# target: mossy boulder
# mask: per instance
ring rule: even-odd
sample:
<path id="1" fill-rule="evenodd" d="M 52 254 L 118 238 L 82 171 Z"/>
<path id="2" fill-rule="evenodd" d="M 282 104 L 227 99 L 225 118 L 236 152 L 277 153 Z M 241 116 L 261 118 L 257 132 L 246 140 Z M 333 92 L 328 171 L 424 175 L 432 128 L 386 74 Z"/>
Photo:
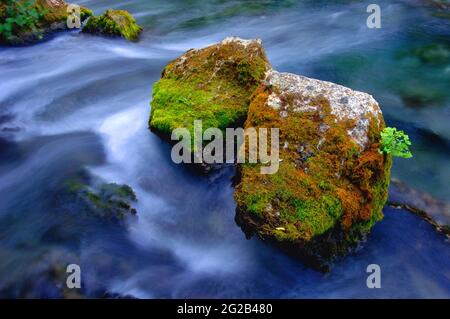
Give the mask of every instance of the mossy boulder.
<path id="1" fill-rule="evenodd" d="M 372 96 L 331 83 L 286 73 L 270 71 L 266 79 L 257 89 L 251 102 L 245 128 L 280 128 L 280 162 L 278 171 L 274 174 L 260 174 L 260 164 L 239 164 L 235 198 L 237 205 L 236 221 L 248 236 L 256 234 L 261 238 L 273 243 L 303 260 L 309 265 L 326 271 L 335 257 L 345 254 L 368 234 L 373 225 L 383 217 L 382 209 L 387 199 L 391 161 L 390 156 L 379 153 L 380 132 L 385 126 L 380 108 Z"/>
<path id="2" fill-rule="evenodd" d="M 211 127 L 218 128 L 224 130 L 242 125 L 246 118 L 251 96 L 262 80 L 270 66 L 260 40 L 245 40 L 233 37 L 229 37 L 218 43 L 199 50 L 192 49 L 167 65 L 163 70 L 161 79 L 153 85 L 153 95 L 151 112 L 149 124 L 151 130 L 169 141 L 172 131 L 177 128 L 187 128 L 193 139 L 194 133 L 194 120 L 202 120 L 202 132 Z M 203 168 L 210 168 L 207 164 Z"/>
<path id="3" fill-rule="evenodd" d="M 114 183 L 103 183 L 91 186 L 79 181 L 71 181 L 66 186 L 64 193 L 64 202 L 71 204 L 70 207 L 75 208 L 77 213 L 83 212 L 89 216 L 99 218 L 103 220 L 118 223 L 122 223 L 126 217 L 136 215 L 136 209 L 131 206 L 138 200 L 132 188 L 127 185 L 121 185 Z"/>
<path id="4" fill-rule="evenodd" d="M 137 41 L 142 30 L 142 29 L 136 22 L 133 16 L 128 12 L 124 10 L 110 10 L 112 9 L 106 11 L 103 15 L 91 17 L 83 28 L 81 32 L 88 33 L 99 34 L 107 36 L 116 37 L 122 37 L 128 40 L 133 41 Z"/>
<path id="5" fill-rule="evenodd" d="M 47 36 L 55 32 L 60 31 L 69 30 L 67 25 L 68 9 L 69 4 L 62 0 L 12 1 L 8 0 L 0 3 L 0 44 L 9 45 L 18 45 L 31 44 L 42 40 Z M 84 7 L 80 7 L 80 18 L 81 22 L 85 21 L 88 17 L 92 15 L 92 11 Z"/>

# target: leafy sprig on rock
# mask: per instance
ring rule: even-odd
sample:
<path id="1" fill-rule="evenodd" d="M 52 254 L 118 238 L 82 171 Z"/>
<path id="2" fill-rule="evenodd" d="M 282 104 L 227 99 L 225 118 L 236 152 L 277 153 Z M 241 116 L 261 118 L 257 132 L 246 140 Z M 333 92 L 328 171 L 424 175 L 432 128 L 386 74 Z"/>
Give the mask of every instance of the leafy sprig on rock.
<path id="1" fill-rule="evenodd" d="M 381 136 L 381 140 L 380 151 L 386 154 L 390 154 L 394 156 L 405 158 L 411 158 L 412 154 L 409 149 L 411 142 L 408 135 L 403 132 L 404 131 L 399 131 L 395 128 L 390 127 L 386 127 L 380 134 Z"/>
<path id="2" fill-rule="evenodd" d="M 0 4 L 0 36 L 8 40 L 15 35 L 21 30 L 26 29 L 34 31 L 46 13 L 44 9 L 37 7 L 33 1 L 20 2 L 11 0 L 4 0 L 2 4 Z"/>

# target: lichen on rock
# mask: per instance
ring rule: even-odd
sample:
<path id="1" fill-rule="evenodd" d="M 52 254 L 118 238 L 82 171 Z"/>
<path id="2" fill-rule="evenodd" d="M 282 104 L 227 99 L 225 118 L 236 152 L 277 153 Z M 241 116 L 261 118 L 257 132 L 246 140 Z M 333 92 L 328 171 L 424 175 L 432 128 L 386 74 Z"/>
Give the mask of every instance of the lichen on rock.
<path id="1" fill-rule="evenodd" d="M 3 1 L 0 5 L 0 44 L 13 45 L 19 45 L 30 44 L 41 40 L 51 33 L 58 31 L 68 30 L 67 21 L 68 15 L 67 11 L 69 4 L 62 0 L 36 0 L 32 1 Z M 80 18 L 81 22 L 85 20 L 92 15 L 92 11 L 82 6 L 80 8 Z"/>
<path id="2" fill-rule="evenodd" d="M 192 49 L 167 65 L 163 70 L 161 79 L 153 85 L 153 98 L 151 104 L 152 108 L 149 123 L 150 129 L 164 138 L 169 139 L 173 130 L 180 127 L 187 128 L 193 138 L 194 120 L 202 120 L 202 127 L 203 131 L 211 127 L 222 129 L 240 126 L 246 119 L 249 102 L 253 92 L 264 78 L 266 72 L 270 67 L 260 40 L 245 40 L 234 37 L 229 37 L 218 43 L 199 50 Z"/>
<path id="3" fill-rule="evenodd" d="M 137 24 L 135 19 L 128 11 L 122 10 L 114 10 L 108 9 L 103 15 L 91 17 L 83 28 L 81 32 L 88 33 L 99 34 L 107 36 L 116 37 L 122 37 L 128 40 L 133 41 L 137 41 L 142 30 L 142 28 Z"/>
<path id="4" fill-rule="evenodd" d="M 384 121 L 377 102 L 370 95 L 337 85 L 292 74 L 270 71 L 265 82 L 260 85 L 252 99 L 245 127 L 280 129 L 280 164 L 278 172 L 269 176 L 260 174 L 259 165 L 239 164 L 239 181 L 236 186 L 235 197 L 237 204 L 236 221 L 249 236 L 255 233 L 261 238 L 274 243 L 314 267 L 326 270 L 334 257 L 346 254 L 349 248 L 356 245 L 382 217 L 382 209 L 386 201 L 391 163 L 391 157 L 378 152 L 380 131 L 384 128 Z"/>

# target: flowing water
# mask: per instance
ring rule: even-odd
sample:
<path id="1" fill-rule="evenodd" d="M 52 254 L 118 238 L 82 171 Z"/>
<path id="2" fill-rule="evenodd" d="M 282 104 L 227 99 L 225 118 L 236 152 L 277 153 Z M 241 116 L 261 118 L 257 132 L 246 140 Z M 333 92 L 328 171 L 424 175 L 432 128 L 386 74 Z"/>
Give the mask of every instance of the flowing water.
<path id="1" fill-rule="evenodd" d="M 163 66 L 189 48 L 199 48 L 233 35 L 245 38 L 261 38 L 271 62 L 276 69 L 340 83 L 370 93 L 380 102 L 387 124 L 402 128 L 412 137 L 414 158 L 409 160 L 396 159 L 392 175 L 418 190 L 425 191 L 443 202 L 450 202 L 450 125 L 450 63 L 423 63 L 407 54 L 415 47 L 432 43 L 448 45 L 450 32 L 449 21 L 435 16 L 432 8 L 423 6 L 423 1 L 378 1 L 382 9 L 382 28 L 377 30 L 366 28 L 367 4 L 359 1 L 179 1 L 97 0 L 76 2 L 92 9 L 98 15 L 109 7 L 130 10 L 145 29 L 139 43 L 80 34 L 76 31 L 58 34 L 47 41 L 33 46 L 0 49 L 0 295 L 8 297 L 61 297 L 61 284 L 55 286 L 56 268 L 74 262 L 81 266 L 83 294 L 87 296 L 116 295 L 144 298 L 227 297 L 299 298 L 308 297 L 450 297 L 450 253 L 448 241 L 425 221 L 406 211 L 385 207 L 385 219 L 375 226 L 369 239 L 360 250 L 337 263 L 329 274 L 314 271 L 256 239 L 247 240 L 235 223 L 231 181 L 234 171 L 229 167 L 210 177 L 200 177 L 170 161 L 170 147 L 147 129 L 152 85 L 159 77 Z M 129 184 L 136 191 L 138 217 L 129 221 L 125 227 L 66 212 L 57 197 L 59 187 L 84 169 L 104 181 Z M 379 263 L 382 271 L 382 289 L 367 289 L 366 266 Z M 450 217 L 444 214 L 440 217 L 448 223 Z"/>

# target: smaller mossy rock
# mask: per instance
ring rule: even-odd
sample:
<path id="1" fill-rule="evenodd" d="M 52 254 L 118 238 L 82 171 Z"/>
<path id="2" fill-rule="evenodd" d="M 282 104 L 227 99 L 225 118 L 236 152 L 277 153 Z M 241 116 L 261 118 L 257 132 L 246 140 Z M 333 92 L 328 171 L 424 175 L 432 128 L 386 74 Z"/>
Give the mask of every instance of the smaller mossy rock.
<path id="1" fill-rule="evenodd" d="M 137 201 L 134 191 L 127 185 L 121 185 L 113 183 L 104 183 L 98 186 L 89 186 L 78 181 L 73 181 L 68 184 L 66 193 L 69 197 L 68 202 L 74 202 L 78 203 L 78 210 L 83 211 L 89 215 L 104 220 L 121 223 L 127 216 L 136 215 L 136 209 L 132 207 L 132 204 Z"/>
<path id="2" fill-rule="evenodd" d="M 418 57 L 423 63 L 427 63 L 435 65 L 448 65 L 450 62 L 450 42 L 448 43 L 434 43 L 419 47 L 412 50 L 412 54 Z"/>
<path id="3" fill-rule="evenodd" d="M 448 98 L 449 92 L 445 86 L 447 83 L 443 82 L 439 83 L 435 83 L 425 82 L 424 79 L 418 78 L 408 78 L 403 82 L 398 84 L 397 90 L 404 104 L 407 106 L 415 108 L 421 108 L 431 106 L 435 106 L 442 105 Z M 449 82 L 448 80 L 445 82 Z"/>
<path id="4" fill-rule="evenodd" d="M 128 12 L 124 10 L 114 10 L 108 9 L 103 15 L 91 17 L 83 28 L 82 31 L 86 33 L 100 34 L 102 35 L 114 37 L 122 37 L 128 40 L 133 41 L 137 41 L 142 30 L 142 29 L 136 22 L 133 16 Z"/>
<path id="5" fill-rule="evenodd" d="M 68 13 L 67 11 L 69 4 L 62 0 L 37 0 L 33 1 L 5 1 L 0 4 L 0 44 L 11 45 L 20 45 L 31 44 L 42 40 L 52 33 L 59 31 L 69 30 L 67 23 Z M 85 21 L 88 17 L 92 15 L 92 11 L 84 7 L 80 7 L 80 18 L 81 22 Z"/>
<path id="6" fill-rule="evenodd" d="M 448 0 L 423 0 L 425 4 L 426 5 L 432 8 L 433 12 L 432 10 L 433 15 L 437 17 L 446 19 L 450 19 L 450 1 Z"/>
<path id="7" fill-rule="evenodd" d="M 429 43 L 407 49 L 401 49 L 396 55 L 400 67 L 393 73 L 388 88 L 398 94 L 406 106 L 418 108 L 427 107 L 440 106 L 446 103 L 450 97 L 448 88 L 450 84 L 450 78 L 448 75 L 448 69 L 450 66 L 450 42 L 446 39 L 439 37 L 431 39 Z"/>
<path id="8" fill-rule="evenodd" d="M 245 40 L 235 37 L 229 37 L 218 43 L 202 49 L 192 49 L 167 65 L 163 70 L 161 79 L 153 85 L 153 94 L 149 124 L 151 130 L 169 141 L 173 130 L 177 128 L 188 128 L 192 139 L 194 135 L 194 120 L 202 120 L 202 133 L 209 128 L 218 128 L 223 131 L 227 128 L 233 128 L 243 124 L 246 118 L 250 99 L 254 91 L 265 77 L 266 72 L 270 66 L 260 40 Z"/>
<path id="9" fill-rule="evenodd" d="M 256 234 L 261 238 L 273 243 L 316 268 L 326 271 L 335 257 L 344 255 L 368 234 L 373 225 L 383 217 L 382 210 L 387 198 L 392 157 L 379 153 L 380 132 L 385 126 L 379 106 L 372 96 L 335 84 L 286 73 L 269 71 L 265 82 L 258 87 L 251 102 L 245 128 L 280 128 L 279 148 L 280 160 L 278 172 L 271 174 L 260 174 L 261 164 L 239 164 L 237 183 L 234 196 L 237 203 L 236 220 L 248 236 Z"/>

